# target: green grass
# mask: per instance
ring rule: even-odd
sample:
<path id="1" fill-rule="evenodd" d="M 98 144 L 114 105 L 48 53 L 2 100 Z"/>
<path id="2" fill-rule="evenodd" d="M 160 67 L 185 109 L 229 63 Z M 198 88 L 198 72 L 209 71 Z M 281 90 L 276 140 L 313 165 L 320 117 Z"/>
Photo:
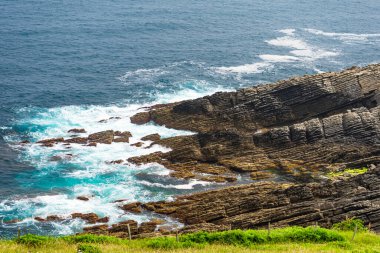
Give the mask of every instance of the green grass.
<path id="1" fill-rule="evenodd" d="M 363 167 L 361 168 L 348 168 L 342 171 L 335 172 L 331 172 L 326 175 L 330 178 L 345 177 L 350 177 L 355 176 L 366 173 L 368 170 L 368 168 L 367 167 Z"/>
<path id="2" fill-rule="evenodd" d="M 316 227 L 309 227 L 305 228 L 297 227 L 291 227 L 271 230 L 269 235 L 267 230 L 235 230 L 209 233 L 205 232 L 201 232 L 179 236 L 179 241 L 177 242 L 175 237 L 163 237 L 148 239 L 130 240 L 106 236 L 87 235 L 59 237 L 60 238 L 31 235 L 26 235 L 14 240 L 4 240 L 0 241 L 0 252 L 5 253 L 21 252 L 46 253 L 56 253 L 60 252 L 69 253 L 80 252 L 84 253 L 129 252 L 143 253 L 156 252 L 179 252 L 183 253 L 188 252 L 235 252 L 239 253 L 256 251 L 259 252 L 353 252 L 380 253 L 380 236 L 365 230 L 358 230 L 353 241 L 352 238 L 354 232 L 350 230 L 350 226 L 343 226 L 344 230 L 331 229 L 327 229 Z M 345 220 L 345 224 L 352 223 L 353 218 L 349 222 Z"/>

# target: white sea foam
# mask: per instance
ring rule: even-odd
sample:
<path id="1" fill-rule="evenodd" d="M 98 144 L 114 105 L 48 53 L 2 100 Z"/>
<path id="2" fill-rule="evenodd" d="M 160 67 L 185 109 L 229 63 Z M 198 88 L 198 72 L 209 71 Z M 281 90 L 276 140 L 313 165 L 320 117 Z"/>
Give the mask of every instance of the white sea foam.
<path id="1" fill-rule="evenodd" d="M 141 68 L 143 69 L 138 69 L 133 71 L 129 71 L 127 72 L 122 76 L 118 78 L 120 80 L 125 82 L 131 79 L 135 79 L 138 78 L 139 80 L 144 79 L 149 80 L 153 77 L 165 74 L 169 73 L 167 72 L 169 71 L 162 69 L 164 68 L 155 68 L 147 69 Z"/>
<path id="2" fill-rule="evenodd" d="M 272 69 L 275 64 L 287 63 L 302 64 L 309 66 L 314 69 L 315 69 L 313 62 L 320 59 L 325 59 L 335 57 L 339 55 L 339 52 L 335 51 L 330 51 L 311 45 L 306 41 L 298 36 L 296 33 L 296 29 L 289 28 L 285 29 L 279 30 L 279 32 L 285 35 L 266 41 L 266 43 L 275 47 L 288 48 L 289 50 L 288 54 L 281 55 L 277 54 L 261 54 L 258 56 L 262 61 L 256 63 L 225 67 L 226 66 L 213 68 L 217 73 L 226 74 L 231 74 L 231 73 L 240 75 L 245 74 L 253 74 L 260 73 Z"/>
<path id="3" fill-rule="evenodd" d="M 371 39 L 376 39 L 376 40 L 380 39 L 380 33 L 369 34 L 367 33 L 362 34 L 350 33 L 345 33 L 329 32 L 325 32 L 321 30 L 313 29 L 306 29 L 304 30 L 308 32 L 316 35 L 320 35 L 340 40 L 348 43 L 353 42 L 363 42 L 367 41 Z"/>
<path id="4" fill-rule="evenodd" d="M 222 74 L 235 73 L 242 74 L 246 74 L 261 73 L 271 67 L 271 64 L 263 62 L 258 62 L 260 63 L 246 64 L 237 66 L 225 67 L 218 67 L 214 68 L 215 71 Z"/>
<path id="5" fill-rule="evenodd" d="M 259 56 L 263 61 L 276 63 L 285 62 L 293 62 L 301 60 L 297 57 L 288 55 L 276 55 L 264 54 Z"/>
<path id="6" fill-rule="evenodd" d="M 37 197 L 21 197 L 0 202 L 0 213 L 6 212 L 21 215 L 26 218 L 23 223 L 34 223 L 33 217 L 39 216 L 58 215 L 66 217 L 75 212 L 87 213 L 94 212 L 101 216 L 109 216 L 111 224 L 128 218 L 143 222 L 150 218 L 145 215 L 137 215 L 125 214 L 113 201 L 127 198 L 127 202 L 140 201 L 158 201 L 172 198 L 173 189 L 187 191 L 193 189 L 197 185 L 208 185 L 208 182 L 191 181 L 165 184 L 162 180 L 171 172 L 159 164 L 132 165 L 127 162 L 129 157 L 144 155 L 157 151 L 168 152 L 170 149 L 157 145 L 150 146 L 151 142 L 146 140 L 143 147 L 135 147 L 130 144 L 141 141 L 142 137 L 149 134 L 158 133 L 163 137 L 194 134 L 192 132 L 175 130 L 153 124 L 135 125 L 130 122 L 130 117 L 138 112 L 145 111 L 144 107 L 158 103 L 166 103 L 204 96 L 215 92 L 215 87 L 204 81 L 198 81 L 192 80 L 180 87 L 179 92 L 158 95 L 155 101 L 149 104 L 126 104 L 102 106 L 95 105 L 89 106 L 68 106 L 46 109 L 35 113 L 35 109 L 31 108 L 22 109 L 25 113 L 29 110 L 35 114 L 30 118 L 25 118 L 18 123 L 22 125 L 31 125 L 40 130 L 30 132 L 31 137 L 36 140 L 59 137 L 70 138 L 72 134 L 67 131 L 73 128 L 84 128 L 88 133 L 77 134 L 84 137 L 92 133 L 111 129 L 117 131 L 130 131 L 132 135 L 129 143 L 98 144 L 95 148 L 78 144 L 71 144 L 69 150 L 66 145 L 59 144 L 52 147 L 44 147 L 38 144 L 23 145 L 23 159 L 27 162 L 32 164 L 38 177 L 42 180 L 42 184 L 46 183 L 55 187 L 54 183 L 43 181 L 58 173 L 60 178 L 69 182 L 64 186 L 65 194 L 42 195 Z M 58 233 L 64 234 L 76 232 L 83 226 L 83 222 L 77 220 L 64 223 L 53 223 Z M 145 187 L 150 183 L 164 190 L 158 192 L 152 192 Z M 89 201 L 76 200 L 76 196 L 91 196 Z M 137 178 L 140 172 L 152 182 L 145 181 Z M 112 164 L 111 160 L 124 160 L 123 164 Z M 218 90 L 227 90 L 219 86 Z M 157 177 L 162 179 L 156 182 Z"/>
<path id="7" fill-rule="evenodd" d="M 296 31 L 296 29 L 290 28 L 286 29 L 282 29 L 278 31 L 280 32 L 290 36 L 294 35 L 294 34 Z"/>
<path id="8" fill-rule="evenodd" d="M 307 49 L 310 47 L 304 40 L 296 38 L 297 37 L 291 36 L 282 36 L 284 37 L 279 37 L 271 40 L 267 40 L 266 42 L 271 45 L 275 46 L 292 48 L 302 50 Z"/>
<path id="9" fill-rule="evenodd" d="M 192 189 L 197 185 L 204 186 L 212 184 L 210 182 L 195 180 L 188 180 L 190 181 L 186 184 L 177 184 L 179 185 L 167 184 L 166 185 L 159 183 L 153 183 L 146 181 L 140 181 L 141 184 L 148 186 L 162 188 L 182 189 L 183 190 L 188 189 L 186 190 Z"/>

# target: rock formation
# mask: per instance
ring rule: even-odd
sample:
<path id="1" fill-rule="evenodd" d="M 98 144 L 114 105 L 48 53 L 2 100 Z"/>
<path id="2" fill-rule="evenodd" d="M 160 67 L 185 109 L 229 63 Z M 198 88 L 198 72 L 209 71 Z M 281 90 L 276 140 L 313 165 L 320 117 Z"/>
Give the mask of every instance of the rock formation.
<path id="1" fill-rule="evenodd" d="M 328 73 L 294 78 L 269 84 L 239 90 L 235 92 L 220 92 L 202 98 L 165 105 L 155 106 L 133 116 L 131 122 L 137 124 L 144 124 L 150 121 L 172 128 L 197 132 L 194 135 L 157 139 L 152 143 L 169 147 L 173 150 L 167 153 L 158 152 L 143 156 L 130 158 L 129 162 L 137 164 L 155 162 L 162 164 L 172 170 L 171 176 L 221 182 L 235 181 L 237 173 L 248 173 L 256 183 L 219 189 L 213 191 L 178 197 L 174 202 L 166 202 L 146 203 L 141 205 L 142 209 L 177 218 L 186 225 L 183 231 L 210 230 L 222 230 L 232 228 L 250 228 L 265 227 L 270 221 L 274 226 L 295 225 L 310 225 L 316 222 L 323 226 L 328 226 L 347 217 L 358 217 L 371 224 L 373 229 L 380 232 L 380 167 L 375 168 L 380 162 L 380 63 L 361 68 L 356 67 L 337 73 Z M 326 179 L 325 174 L 332 171 L 338 171 L 348 168 L 356 168 L 365 166 L 373 168 L 367 173 L 345 180 L 334 181 Z"/>
<path id="2" fill-rule="evenodd" d="M 172 176 L 183 174 L 187 178 L 201 178 L 201 173 L 209 173 L 234 178 L 233 172 L 249 172 L 252 179 L 258 180 L 279 177 L 298 182 L 313 181 L 325 172 L 350 167 L 366 166 L 379 163 L 380 146 L 380 63 L 362 68 L 355 67 L 339 73 L 327 73 L 290 79 L 285 81 L 243 89 L 233 92 L 220 92 L 202 98 L 153 107 L 132 117 L 131 122 L 141 124 L 151 121 L 172 128 L 198 132 L 192 136 L 182 136 L 159 140 L 153 143 L 170 147 L 172 151 L 166 154 L 156 153 L 142 157 L 132 158 L 128 161 L 137 163 L 158 162 L 173 170 Z M 222 181 L 220 176 L 214 181 Z"/>
<path id="3" fill-rule="evenodd" d="M 157 134 L 147 136 L 142 139 L 171 149 L 168 153 L 157 152 L 142 156 L 129 158 L 128 162 L 138 164 L 156 162 L 171 170 L 170 176 L 183 179 L 193 179 L 225 183 L 225 188 L 178 197 L 173 202 L 129 203 L 120 206 L 125 212 L 132 213 L 152 212 L 177 219 L 185 225 L 181 232 L 226 230 L 233 228 L 259 228 L 267 226 L 269 222 L 274 226 L 318 224 L 327 227 L 348 217 L 361 218 L 376 231 L 380 231 L 380 63 L 361 68 L 355 67 L 336 73 L 326 73 L 294 78 L 279 82 L 242 89 L 235 92 L 220 92 L 202 98 L 163 105 L 153 106 L 131 117 L 131 122 L 137 124 L 154 123 L 176 129 L 194 131 L 193 135 L 162 138 Z M 130 220 L 112 225 L 98 225 L 84 229 L 88 233 L 105 233 L 127 238 L 129 228 L 133 237 L 144 237 L 174 232 L 171 228 L 153 221 L 138 224 L 134 221 Z M 60 143 L 79 143 L 94 146 L 98 143 L 129 142 L 130 133 L 110 130 L 91 134 L 87 137 L 60 138 L 39 141 L 41 145 L 50 146 Z M 369 166 L 368 173 L 338 180 L 326 178 L 326 173 Z M 238 181 L 241 175 L 249 175 L 253 183 L 231 186 L 227 183 Z M 98 223 L 102 220 L 93 214 L 75 215 L 92 223 Z M 136 142 L 135 147 L 142 147 L 143 143 Z M 110 163 L 124 163 L 122 159 Z"/>
<path id="4" fill-rule="evenodd" d="M 362 219 L 367 224 L 371 223 L 371 228 L 376 231 L 380 231 L 380 166 L 364 174 L 345 180 L 334 181 L 330 180 L 320 183 L 298 184 L 280 184 L 272 182 L 263 182 L 226 188 L 185 196 L 178 197 L 174 202 L 163 202 L 147 203 L 141 206 L 145 209 L 177 218 L 187 226 L 186 230 L 196 226 L 200 229 L 206 228 L 218 230 L 228 228 L 236 229 L 263 228 L 267 226 L 269 222 L 276 227 L 291 225 L 314 225 L 317 221 L 320 226 L 328 227 L 335 223 L 343 220 L 347 217 L 354 217 Z"/>

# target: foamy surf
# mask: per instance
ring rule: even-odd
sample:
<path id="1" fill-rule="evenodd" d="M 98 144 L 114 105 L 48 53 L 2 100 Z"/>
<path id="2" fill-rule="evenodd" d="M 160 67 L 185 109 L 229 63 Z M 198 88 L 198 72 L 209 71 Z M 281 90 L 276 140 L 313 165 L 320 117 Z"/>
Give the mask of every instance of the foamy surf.
<path id="1" fill-rule="evenodd" d="M 153 102 L 142 104 L 131 104 L 127 102 L 114 105 L 67 106 L 47 109 L 35 108 L 23 108 L 20 113 L 28 116 L 16 121 L 13 128 L 28 134 L 30 140 L 34 142 L 43 139 L 62 137 L 71 138 L 73 134 L 68 131 L 74 128 L 84 128 L 87 133 L 78 133 L 74 136 L 84 137 L 91 133 L 108 130 L 121 131 L 130 131 L 132 135 L 129 143 L 99 144 L 95 147 L 86 146 L 79 144 L 71 144 L 69 149 L 66 145 L 58 144 L 48 148 L 35 143 L 20 146 L 16 143 L 22 140 L 20 136 L 10 135 L 5 138 L 14 147 L 21 151 L 20 160 L 33 166 L 33 180 L 29 180 L 30 174 L 21 174 L 18 179 L 25 188 L 40 189 L 41 193 L 37 196 L 17 196 L 0 202 L 0 212 L 5 220 L 20 219 L 18 224 L 38 231 L 43 226 L 50 226 L 49 234 L 70 234 L 80 231 L 86 223 L 78 219 L 43 223 L 36 221 L 35 216 L 44 218 L 50 215 L 57 215 L 62 218 L 69 218 L 72 213 L 95 213 L 102 217 L 109 217 L 109 225 L 129 218 L 139 222 L 146 221 L 152 218 L 152 214 L 142 214 L 138 215 L 124 212 L 119 207 L 121 199 L 125 203 L 139 201 L 144 202 L 164 200 L 171 200 L 177 194 L 212 186 L 212 183 L 193 180 L 179 180 L 169 177 L 170 171 L 161 165 L 152 163 L 139 166 L 128 163 L 127 159 L 131 157 L 149 154 L 156 151 L 167 152 L 171 150 L 158 145 L 151 146 L 152 141 L 142 141 L 141 138 L 150 134 L 159 133 L 163 138 L 181 135 L 193 134 L 192 132 L 175 130 L 149 123 L 141 126 L 134 125 L 130 121 L 130 117 L 138 112 L 144 111 L 147 106 L 159 103 L 166 103 L 204 96 L 216 92 L 215 87 L 205 81 L 190 80 L 182 82 L 177 91 L 159 94 Z M 158 73 L 158 71 L 137 71 L 142 75 L 149 73 Z M 143 147 L 137 147 L 130 145 L 137 142 L 143 142 Z M 89 200 L 85 202 L 76 198 L 85 195 Z M 112 164 L 116 160 L 124 160 L 122 164 Z M 219 86 L 216 90 L 230 90 Z M 15 226 L 11 224 L 3 224 L 4 226 Z"/>
<path id="2" fill-rule="evenodd" d="M 216 67 L 214 68 L 215 72 L 222 74 L 237 74 L 241 79 L 241 75 L 253 74 L 257 74 L 274 69 L 276 65 L 283 64 L 287 64 L 304 65 L 320 73 L 320 70 L 315 65 L 315 61 L 323 59 L 330 59 L 339 56 L 339 51 L 330 51 L 311 44 L 304 39 L 298 34 L 296 29 L 288 28 L 277 31 L 285 35 L 276 38 L 264 41 L 268 44 L 276 48 L 283 48 L 288 49 L 288 54 L 261 54 L 257 56 L 261 61 L 254 63 L 235 66 L 228 66 Z"/>
<path id="3" fill-rule="evenodd" d="M 362 34 L 352 33 L 347 33 L 327 32 L 316 29 L 311 29 L 309 28 L 304 30 L 308 32 L 315 35 L 319 35 L 336 39 L 340 40 L 346 43 L 357 43 L 366 42 L 370 40 L 372 40 L 376 41 L 380 40 L 380 33 L 375 33 L 371 34 L 367 33 Z"/>

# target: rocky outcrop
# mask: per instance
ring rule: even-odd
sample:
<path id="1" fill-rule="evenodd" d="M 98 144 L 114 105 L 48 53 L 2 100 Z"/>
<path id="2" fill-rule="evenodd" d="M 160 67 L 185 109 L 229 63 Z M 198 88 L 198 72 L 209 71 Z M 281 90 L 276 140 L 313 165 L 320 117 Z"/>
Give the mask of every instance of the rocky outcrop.
<path id="1" fill-rule="evenodd" d="M 72 215 L 71 213 L 71 218 L 74 219 L 79 218 L 85 221 L 90 224 L 101 223 L 107 223 L 109 220 L 109 218 L 107 217 L 100 218 L 97 214 L 93 213 L 85 213 L 87 214 L 79 213 L 73 213 Z"/>
<path id="2" fill-rule="evenodd" d="M 157 202 L 144 204 L 143 208 L 157 213 L 169 215 L 186 224 L 184 231 L 207 230 L 205 231 L 224 230 L 230 228 L 234 229 L 265 228 L 270 221 L 272 226 L 277 227 L 292 225 L 312 225 L 317 222 L 320 226 L 329 227 L 334 223 L 341 221 L 349 217 L 361 218 L 366 224 L 371 224 L 371 229 L 380 232 L 380 166 L 364 174 L 346 180 L 328 181 L 321 183 L 302 184 L 298 185 L 280 184 L 272 182 L 264 182 L 232 187 L 185 196 L 178 197 L 174 202 Z"/>
<path id="3" fill-rule="evenodd" d="M 92 134 L 88 135 L 88 137 L 78 137 L 78 136 L 71 138 L 67 139 L 61 138 L 63 137 L 58 138 L 42 140 L 38 141 L 37 143 L 47 147 L 51 147 L 59 143 L 63 143 L 66 145 L 74 143 L 79 144 L 87 144 L 87 146 L 95 146 L 99 143 L 104 144 L 110 144 L 113 142 L 120 142 L 129 143 L 129 139 L 133 135 L 128 131 L 121 132 L 121 131 L 106 130 L 106 131 L 97 132 Z M 87 132 L 83 129 L 72 129 L 68 132 L 79 133 L 84 133 Z"/>
<path id="4" fill-rule="evenodd" d="M 114 131 L 112 130 L 108 130 L 106 131 L 99 132 L 97 133 L 91 134 L 88 136 L 88 140 L 89 142 L 102 143 L 107 144 L 111 144 L 114 138 Z"/>
<path id="5" fill-rule="evenodd" d="M 352 68 L 339 73 L 327 73 L 290 79 L 271 84 L 242 89 L 235 92 L 220 92 L 201 98 L 151 108 L 132 117 L 131 121 L 138 124 L 150 121 L 173 128 L 198 132 L 192 136 L 182 136 L 158 140 L 153 143 L 169 147 L 173 150 L 165 154 L 156 153 L 141 157 L 128 159 L 131 163 L 158 162 L 173 170 L 172 176 L 200 179 L 202 173 L 219 171 L 218 175 L 226 175 L 234 177 L 234 173 L 250 173 L 252 179 L 257 180 L 280 179 L 295 182 L 314 181 L 327 172 L 349 167 L 363 166 L 380 163 L 380 63 L 362 68 Z"/>
<path id="6" fill-rule="evenodd" d="M 144 141 L 159 141 L 161 138 L 161 136 L 157 133 L 153 134 L 152 134 L 142 137 L 141 140 Z"/>
<path id="7" fill-rule="evenodd" d="M 375 166 L 380 164 L 380 63 L 361 68 L 354 67 L 338 73 L 328 73 L 294 78 L 269 84 L 239 90 L 235 92 L 220 92 L 202 98 L 148 108 L 132 117 L 131 122 L 137 124 L 144 124 L 152 121 L 157 124 L 177 129 L 193 131 L 197 134 L 155 140 L 151 145 L 157 144 L 168 147 L 172 150 L 166 153 L 159 152 L 139 157 L 132 157 L 127 161 L 138 164 L 154 162 L 159 163 L 172 170 L 171 176 L 181 178 L 205 180 L 220 182 L 230 182 L 236 180 L 238 174 L 248 174 L 255 183 L 178 197 L 174 202 L 159 202 L 142 204 L 141 208 L 164 215 L 168 215 L 178 219 L 186 225 L 183 231 L 205 230 L 210 231 L 234 228 L 250 228 L 265 227 L 269 222 L 274 226 L 319 224 L 326 227 L 347 217 L 358 217 L 371 224 L 373 229 L 380 232 L 380 168 Z M 325 173 L 364 166 L 372 167 L 368 173 L 344 180 L 336 181 L 326 181 Z"/>
<path id="8" fill-rule="evenodd" d="M 68 130 L 68 133 L 86 133 L 86 130 L 82 128 L 75 128 Z"/>
<path id="9" fill-rule="evenodd" d="M 254 132 L 262 128 L 291 124 L 308 119 L 323 117 L 341 112 L 347 109 L 362 107 L 370 108 L 375 107 L 379 104 L 380 97 L 379 92 L 380 70 L 380 64 L 376 64 L 361 68 L 354 68 L 338 73 L 326 73 L 309 76 L 299 77 L 271 84 L 262 85 L 250 88 L 241 89 L 236 92 L 220 92 L 201 98 L 153 108 L 146 112 L 139 113 L 131 118 L 132 123 L 140 124 L 150 121 L 167 126 L 171 128 L 191 130 L 197 132 L 223 131 L 235 129 L 241 131 Z"/>

